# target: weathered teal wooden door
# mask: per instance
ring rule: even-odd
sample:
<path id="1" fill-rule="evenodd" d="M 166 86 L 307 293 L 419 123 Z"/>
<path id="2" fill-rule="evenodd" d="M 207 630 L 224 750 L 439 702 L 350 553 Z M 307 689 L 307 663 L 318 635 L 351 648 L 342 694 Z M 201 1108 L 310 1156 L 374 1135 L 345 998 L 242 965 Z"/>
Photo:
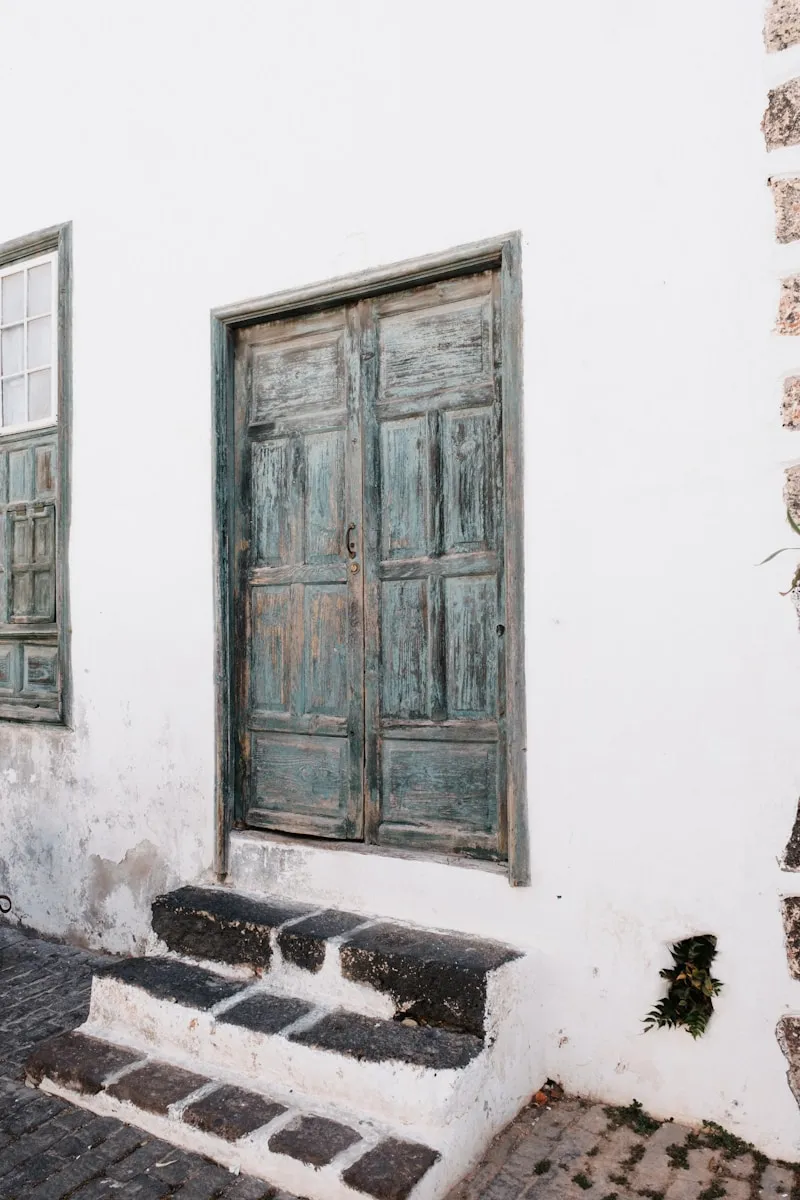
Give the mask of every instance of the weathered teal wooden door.
<path id="1" fill-rule="evenodd" d="M 366 352 L 364 384 L 365 476 L 367 834 L 370 839 L 387 844 L 499 856 L 505 853 L 505 769 L 502 397 L 496 272 L 485 273 L 375 299 L 364 314 Z"/>
<path id="2" fill-rule="evenodd" d="M 502 398 L 497 273 L 487 271 L 417 289 L 393 292 L 321 314 L 252 327 L 238 333 L 236 364 L 237 619 L 239 812 L 248 825 L 386 844 L 501 857 L 505 855 L 505 748 Z"/>
<path id="3" fill-rule="evenodd" d="M 238 332 L 235 362 L 236 493 L 235 536 L 235 628 L 238 720 L 237 797 L 240 815 L 251 825 L 331 837 L 361 838 L 363 827 L 363 597 L 360 544 L 362 490 L 358 352 L 353 310 L 340 309 L 298 321 L 279 321 Z"/>

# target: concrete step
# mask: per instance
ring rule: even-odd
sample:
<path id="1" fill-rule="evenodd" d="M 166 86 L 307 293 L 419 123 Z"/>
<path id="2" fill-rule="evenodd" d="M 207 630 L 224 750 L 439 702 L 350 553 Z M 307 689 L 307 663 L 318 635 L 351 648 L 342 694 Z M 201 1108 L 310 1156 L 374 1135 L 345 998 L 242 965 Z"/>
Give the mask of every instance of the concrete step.
<path id="1" fill-rule="evenodd" d="M 275 989 L 378 1016 L 407 1016 L 425 1024 L 483 1037 L 487 1030 L 487 1002 L 492 976 L 521 957 L 518 951 L 499 943 L 418 928 L 331 909 L 315 911 L 306 906 L 250 897 L 224 888 L 185 887 L 157 898 L 153 904 L 153 929 L 164 950 L 201 962 L 271 974 Z"/>
<path id="2" fill-rule="evenodd" d="M 206 968 L 169 958 L 146 957 L 123 960 L 95 974 L 86 1033 L 133 1046 L 149 1054 L 181 1057 L 197 1069 L 234 1070 L 242 1077 L 264 1086 L 281 1085 L 309 1098 L 322 1095 L 344 1105 L 358 1098 L 358 1111 L 366 1116 L 424 1129 L 448 1122 L 467 1103 L 481 1098 L 499 1051 L 473 1034 L 423 1026 L 322 1006 L 270 991 L 267 978 L 251 982 L 226 978 Z"/>
<path id="3" fill-rule="evenodd" d="M 471 1168 L 494 1136 L 514 1117 L 542 1081 L 543 1048 L 529 1018 L 539 961 L 506 945 L 331 909 L 322 910 L 234 893 L 230 889 L 186 887 L 158 898 L 153 905 L 154 939 L 148 956 L 119 961 L 94 974 L 89 1018 L 81 1030 L 34 1053 L 28 1063 L 29 1078 L 48 1090 L 59 1089 L 95 1111 L 106 1112 L 312 1200 L 341 1200 L 359 1193 L 395 1200 L 438 1200 Z"/>
<path id="4" fill-rule="evenodd" d="M 242 1084 L 233 1072 L 192 1071 L 183 1062 L 147 1056 L 137 1049 L 75 1031 L 43 1042 L 27 1061 L 26 1071 L 29 1082 L 101 1115 L 116 1117 L 182 1148 L 202 1154 L 235 1171 L 240 1170 L 310 1200 L 406 1200 L 413 1193 L 414 1200 L 437 1200 L 461 1174 L 458 1157 L 446 1146 L 407 1140 L 389 1125 L 366 1121 L 326 1104 L 313 1107 L 300 1106 L 293 1097 Z"/>

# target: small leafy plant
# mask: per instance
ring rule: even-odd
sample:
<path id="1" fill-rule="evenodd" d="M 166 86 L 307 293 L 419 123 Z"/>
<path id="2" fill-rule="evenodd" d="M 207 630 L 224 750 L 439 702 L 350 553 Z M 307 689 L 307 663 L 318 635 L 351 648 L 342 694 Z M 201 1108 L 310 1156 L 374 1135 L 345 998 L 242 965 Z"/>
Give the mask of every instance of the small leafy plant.
<path id="1" fill-rule="evenodd" d="M 723 984 L 711 974 L 711 966 L 716 955 L 717 938 L 712 935 L 702 935 L 681 940 L 670 948 L 674 966 L 660 970 L 660 976 L 671 983 L 667 994 L 651 1011 L 644 1020 L 646 1031 L 655 1028 L 685 1028 L 695 1039 L 703 1034 L 713 1013 L 713 998 L 718 995 Z"/>
<path id="2" fill-rule="evenodd" d="M 713 1149 L 722 1151 L 722 1158 L 729 1160 L 734 1159 L 754 1152 L 754 1147 L 737 1136 L 731 1133 L 715 1122 L 703 1120 L 702 1141 L 705 1146 Z"/>
<path id="3" fill-rule="evenodd" d="M 783 547 L 771 553 L 757 565 L 764 565 L 784 553 L 793 551 L 800 554 L 800 546 L 794 546 L 792 547 Z M 788 589 L 779 595 L 785 596 L 790 595 L 794 590 L 800 587 L 800 564 L 798 564 Z M 800 527 L 795 521 L 789 509 L 787 507 L 786 514 L 787 521 L 793 531 L 800 537 Z"/>
<path id="4" fill-rule="evenodd" d="M 673 1167 L 689 1170 L 690 1166 L 687 1146 L 674 1143 L 667 1146 L 665 1153 Z"/>
<path id="5" fill-rule="evenodd" d="M 624 1126 L 641 1136 L 649 1136 L 661 1127 L 662 1122 L 658 1121 L 645 1111 L 640 1101 L 634 1098 L 630 1105 L 620 1106 L 608 1106 L 604 1108 L 604 1112 L 609 1121 L 609 1130 L 614 1131 Z"/>
<path id="6" fill-rule="evenodd" d="M 627 1157 L 620 1162 L 620 1166 L 624 1169 L 631 1168 L 641 1161 L 646 1152 L 646 1146 L 642 1143 L 634 1143 L 631 1148 Z"/>

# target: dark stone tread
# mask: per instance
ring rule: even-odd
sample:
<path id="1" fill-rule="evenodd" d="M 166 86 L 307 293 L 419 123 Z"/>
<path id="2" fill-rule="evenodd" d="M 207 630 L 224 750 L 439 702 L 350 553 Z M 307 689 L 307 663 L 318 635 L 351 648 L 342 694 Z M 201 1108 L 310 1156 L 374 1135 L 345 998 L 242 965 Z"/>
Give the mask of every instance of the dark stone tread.
<path id="1" fill-rule="evenodd" d="M 319 1167 L 329 1164 L 339 1153 L 360 1140 L 360 1135 L 350 1128 L 325 1118 L 310 1116 L 303 1116 L 289 1126 L 278 1131 L 269 1139 L 268 1146 L 271 1151 L 289 1156 L 307 1164 Z"/>
<path id="2" fill-rule="evenodd" d="M 165 1063 L 153 1062 L 124 1076 L 106 1089 L 108 1094 L 120 1100 L 126 1100 L 143 1110 L 164 1115 L 170 1105 L 184 1098 L 192 1092 L 210 1082 L 207 1078 Z"/>
<path id="3" fill-rule="evenodd" d="M 143 1058 L 143 1055 L 90 1036 L 75 1032 L 68 1032 L 45 1040 L 30 1054 L 25 1064 L 25 1071 L 28 1078 L 37 1085 L 46 1077 L 55 1083 L 78 1092 L 93 1095 L 99 1092 L 105 1079 L 113 1073 Z"/>
<path id="4" fill-rule="evenodd" d="M 206 969 L 167 958 L 142 957 L 123 960 L 103 969 L 101 974 L 113 976 L 125 983 L 139 988 L 160 999 L 170 1000 L 176 1003 L 205 1011 L 249 986 L 248 982 L 225 979 Z"/>
<path id="5" fill-rule="evenodd" d="M 155 898 L 152 907 L 152 925 L 155 932 L 175 952 L 203 959 L 268 968 L 271 956 L 270 934 L 273 929 L 289 920 L 308 914 L 312 910 L 306 905 L 290 905 L 258 900 L 227 890 L 185 887 Z"/>
<path id="6" fill-rule="evenodd" d="M 284 1106 L 261 1095 L 228 1085 L 224 1085 L 186 1108 L 183 1114 L 184 1121 L 206 1132 L 232 1142 L 264 1126 L 286 1110 Z"/>
<path id="7" fill-rule="evenodd" d="M 258 993 L 247 997 L 217 1017 L 217 1023 L 235 1025 L 266 1034 L 274 1034 L 287 1027 L 312 1010 L 313 1004 L 294 998 L 277 996 L 267 993 Z"/>
<path id="8" fill-rule="evenodd" d="M 519 952 L 502 944 L 459 935 L 432 932 L 383 921 L 348 935 L 364 919 L 354 914 L 330 910 L 314 915 L 309 906 L 258 900 L 227 890 L 186 887 L 156 898 L 153 904 L 153 929 L 174 951 L 199 958 L 268 969 L 271 956 L 270 932 L 290 921 L 297 922 L 277 935 L 285 959 L 310 971 L 320 970 L 329 938 L 346 935 L 339 955 L 344 976 L 393 996 L 398 1012 L 416 1018 L 420 1023 L 481 1036 L 484 1030 L 487 974 L 519 956 Z"/>
<path id="9" fill-rule="evenodd" d="M 382 1020 L 344 1011 L 327 1014 L 312 1027 L 289 1035 L 289 1040 L 323 1050 L 336 1052 L 361 1060 L 376 1062 L 393 1060 L 405 1062 L 439 1070 L 464 1068 L 483 1048 L 482 1040 L 471 1034 L 455 1033 L 432 1027 L 408 1027 L 394 1021 Z"/>
<path id="10" fill-rule="evenodd" d="M 313 972 L 320 971 L 324 961 L 327 940 L 345 934 L 364 922 L 365 917 L 336 910 L 327 910 L 321 913 L 313 915 L 278 933 L 278 942 L 284 958 L 300 968 Z"/>
<path id="11" fill-rule="evenodd" d="M 505 945 L 455 935 L 434 933 L 385 922 L 358 931 L 340 949 L 341 968 L 345 978 L 369 985 L 392 996 L 400 1012 L 426 1024 L 482 1036 L 484 1031 L 487 977 L 490 972 L 520 956 L 519 952 Z"/>
<path id="12" fill-rule="evenodd" d="M 425 1146 L 396 1139 L 387 1139 L 361 1157 L 342 1174 L 344 1183 L 379 1200 L 406 1200 L 412 1190 L 439 1158 L 439 1153 Z"/>

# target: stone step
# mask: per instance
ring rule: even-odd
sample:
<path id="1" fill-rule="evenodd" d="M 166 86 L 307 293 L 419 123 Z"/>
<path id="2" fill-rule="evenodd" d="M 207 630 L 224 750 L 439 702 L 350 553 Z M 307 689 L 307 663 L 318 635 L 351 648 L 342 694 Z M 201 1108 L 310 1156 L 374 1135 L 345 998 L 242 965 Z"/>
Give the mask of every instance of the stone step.
<path id="1" fill-rule="evenodd" d="M 408 1200 L 438 1200 L 461 1175 L 461 1160 L 444 1141 L 412 1141 L 385 1123 L 369 1122 L 327 1105 L 308 1108 L 284 1091 L 280 1094 L 243 1084 L 232 1072 L 190 1071 L 184 1062 L 152 1057 L 135 1048 L 74 1031 L 43 1042 L 28 1059 L 26 1072 L 29 1082 L 104 1116 L 113 1116 L 183 1148 L 200 1153 L 235 1171 L 241 1170 L 284 1190 L 316 1200 Z"/>
<path id="2" fill-rule="evenodd" d="M 469 1097 L 477 1103 L 497 1058 L 497 1051 L 475 1035 L 384 1018 L 311 1004 L 308 1000 L 271 992 L 268 977 L 251 982 L 227 978 L 204 967 L 170 958 L 145 957 L 122 960 L 95 974 L 87 1030 L 102 1038 L 138 1047 L 148 1054 L 176 1056 L 203 1069 L 231 1069 L 262 1087 L 280 1084 L 308 1097 L 322 1095 L 345 1105 L 358 1098 L 358 1111 L 365 1115 L 423 1129 L 445 1124 Z"/>
<path id="3" fill-rule="evenodd" d="M 153 906 L 154 942 L 147 957 L 118 961 L 94 975 L 89 1017 L 82 1029 L 41 1049 L 28 1061 L 30 1079 L 98 1112 L 110 1114 L 310 1200 L 353 1200 L 357 1195 L 402 1200 L 439 1200 L 477 1161 L 494 1136 L 512 1119 L 542 1081 L 544 1054 L 534 1019 L 540 959 L 501 944 L 331 909 L 322 910 L 234 893 L 231 889 L 186 887 L 157 898 Z"/>
<path id="4" fill-rule="evenodd" d="M 332 1005 L 345 1003 L 351 1009 L 381 1016 L 407 1016 L 423 1024 L 483 1037 L 487 1029 L 487 996 L 492 975 L 520 957 L 519 952 L 502 944 L 455 934 L 432 931 L 330 909 L 316 911 L 307 906 L 245 896 L 224 888 L 185 887 L 155 898 L 152 909 L 153 931 L 169 951 L 196 961 L 248 969 L 273 976 L 281 988 Z"/>

